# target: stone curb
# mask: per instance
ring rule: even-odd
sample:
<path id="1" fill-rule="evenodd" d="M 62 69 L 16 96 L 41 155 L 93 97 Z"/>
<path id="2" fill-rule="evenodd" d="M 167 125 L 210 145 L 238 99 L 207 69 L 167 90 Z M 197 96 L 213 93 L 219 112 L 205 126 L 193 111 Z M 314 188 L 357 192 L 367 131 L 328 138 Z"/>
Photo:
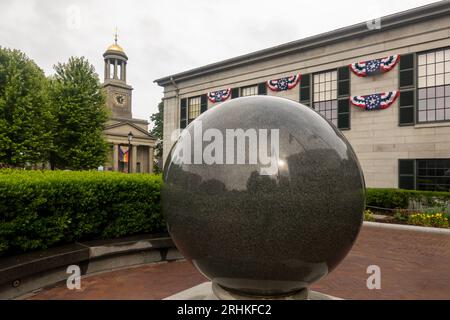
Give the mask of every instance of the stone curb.
<path id="1" fill-rule="evenodd" d="M 77 243 L 11 257 L 0 259 L 0 299 L 14 299 L 28 294 L 39 289 L 51 286 L 66 280 L 71 275 L 66 273 L 68 265 L 78 265 L 82 277 L 87 275 L 144 264 L 162 262 L 183 259 L 170 238 L 166 233 L 157 235 L 142 235 L 118 239 Z"/>
<path id="2" fill-rule="evenodd" d="M 385 223 L 373 222 L 365 221 L 363 222 L 364 226 L 375 228 L 382 228 L 396 230 L 412 231 L 416 232 L 420 232 L 437 234 L 441 234 L 450 235 L 450 229 L 440 228 L 428 227 L 418 226 L 406 225 L 390 223 Z"/>

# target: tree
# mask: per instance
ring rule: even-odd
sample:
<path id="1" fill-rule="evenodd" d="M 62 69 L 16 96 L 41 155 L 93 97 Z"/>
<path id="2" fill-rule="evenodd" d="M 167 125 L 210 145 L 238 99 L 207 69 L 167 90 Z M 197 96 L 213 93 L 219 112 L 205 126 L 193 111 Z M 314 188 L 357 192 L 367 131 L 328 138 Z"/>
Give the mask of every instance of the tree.
<path id="1" fill-rule="evenodd" d="M 153 128 L 150 132 L 154 137 L 158 139 L 158 141 L 156 147 L 156 158 L 161 159 L 163 155 L 163 113 L 164 103 L 162 100 L 158 105 L 158 112 L 155 113 L 150 116 L 150 119 L 153 124 Z M 157 167 L 155 171 L 160 173 L 161 169 L 162 168 Z"/>
<path id="2" fill-rule="evenodd" d="M 43 71 L 30 59 L 23 53 L 19 51 L 0 47 L 0 164 L 11 166 L 21 166 L 45 162 L 52 147 L 52 131 L 47 124 L 52 123 L 52 116 L 48 102 L 47 95 L 48 82 Z"/>
<path id="3" fill-rule="evenodd" d="M 59 63 L 54 66 L 55 73 L 50 82 L 50 100 L 56 120 L 54 131 L 54 143 L 55 147 L 50 158 L 51 168 L 82 170 L 87 169 L 93 169 L 104 164 L 107 156 L 108 147 L 103 133 L 108 117 L 105 104 L 105 97 L 101 89 L 99 78 L 93 66 L 83 57 L 70 57 L 67 63 Z"/>

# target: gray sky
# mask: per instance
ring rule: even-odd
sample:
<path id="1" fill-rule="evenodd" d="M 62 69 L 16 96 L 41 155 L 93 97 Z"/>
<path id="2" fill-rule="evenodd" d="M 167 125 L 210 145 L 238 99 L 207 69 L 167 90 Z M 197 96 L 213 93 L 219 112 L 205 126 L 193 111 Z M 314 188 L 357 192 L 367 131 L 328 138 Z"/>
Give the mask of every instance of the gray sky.
<path id="1" fill-rule="evenodd" d="M 114 0 L 0 0 L 0 46 L 21 49 L 49 75 L 53 72 L 52 66 L 58 62 L 65 62 L 72 55 L 88 57 L 103 80 L 103 52 L 112 43 L 115 26 L 119 28 L 119 42 L 129 57 L 127 80 L 133 87 L 133 117 L 146 119 L 157 110 L 157 105 L 162 96 L 162 89 L 153 83 L 154 79 L 275 45 L 317 34 L 411 8 L 434 2 L 425 0 L 343 0 L 285 1 L 267 0 L 173 0 L 155 1 L 133 0 L 122 1 Z"/>

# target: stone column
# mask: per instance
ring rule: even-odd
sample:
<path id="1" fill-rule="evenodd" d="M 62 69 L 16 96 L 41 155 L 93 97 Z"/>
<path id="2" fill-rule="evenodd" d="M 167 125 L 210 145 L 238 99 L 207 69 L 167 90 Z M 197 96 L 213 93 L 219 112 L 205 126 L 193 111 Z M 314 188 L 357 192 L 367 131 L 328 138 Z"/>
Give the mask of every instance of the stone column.
<path id="1" fill-rule="evenodd" d="M 106 59 L 105 62 L 104 74 L 104 78 L 105 80 L 108 79 L 109 75 L 109 59 Z"/>
<path id="2" fill-rule="evenodd" d="M 132 145 L 131 160 L 131 171 L 132 173 L 136 173 L 137 157 L 137 145 Z"/>
<path id="3" fill-rule="evenodd" d="M 122 67 L 123 68 L 122 71 L 123 79 L 122 79 L 125 83 L 126 81 L 126 66 L 127 64 L 124 60 Z"/>
<path id="4" fill-rule="evenodd" d="M 119 167 L 118 169 L 119 148 L 118 144 L 114 144 L 113 147 L 113 160 L 112 168 L 113 166 L 113 171 L 118 171 Z"/>
<path id="5" fill-rule="evenodd" d="M 114 79 L 117 79 L 117 59 L 114 59 Z"/>
<path id="6" fill-rule="evenodd" d="M 148 158 L 149 164 L 149 168 L 148 172 L 151 173 L 153 173 L 153 163 L 154 153 L 154 149 L 153 147 L 149 147 L 149 153 Z"/>

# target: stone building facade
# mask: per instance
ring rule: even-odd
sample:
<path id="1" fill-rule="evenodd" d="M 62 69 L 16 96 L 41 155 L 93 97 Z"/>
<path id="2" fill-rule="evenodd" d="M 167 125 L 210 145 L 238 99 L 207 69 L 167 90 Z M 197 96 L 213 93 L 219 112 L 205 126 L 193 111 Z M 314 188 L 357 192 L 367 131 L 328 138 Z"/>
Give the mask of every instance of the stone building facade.
<path id="1" fill-rule="evenodd" d="M 132 92 L 133 88 L 127 83 L 127 64 L 128 58 L 122 47 L 117 44 L 117 37 L 116 35 L 115 43 L 107 48 L 106 52 L 103 55 L 105 63 L 103 88 L 106 94 L 106 104 L 112 115 L 105 130 L 106 139 L 110 144 L 110 154 L 108 162 L 105 166 L 105 170 L 110 171 L 116 171 L 136 173 L 153 173 L 153 159 L 156 140 L 148 131 L 148 121 L 140 119 L 134 119 L 132 116 Z"/>
<path id="2" fill-rule="evenodd" d="M 231 87 L 232 97 L 256 94 L 274 95 L 298 101 L 314 108 L 340 128 L 355 150 L 360 161 L 368 187 L 385 187 L 430 190 L 450 190 L 450 1 L 441 1 L 432 4 L 383 17 L 374 23 L 362 23 L 201 67 L 155 80 L 164 90 L 164 160 L 174 142 L 170 137 L 173 131 L 186 125 L 204 110 L 216 106 L 205 98 L 207 93 Z M 366 77 L 359 77 L 350 71 L 349 65 L 355 62 L 382 58 L 392 55 L 400 55 L 400 62 L 388 72 Z M 350 104 L 349 97 L 392 91 L 400 91 L 400 97 L 387 109 L 367 111 Z M 267 80 L 290 76 L 301 73 L 300 83 L 294 89 L 278 92 L 268 91 L 265 85 Z"/>

